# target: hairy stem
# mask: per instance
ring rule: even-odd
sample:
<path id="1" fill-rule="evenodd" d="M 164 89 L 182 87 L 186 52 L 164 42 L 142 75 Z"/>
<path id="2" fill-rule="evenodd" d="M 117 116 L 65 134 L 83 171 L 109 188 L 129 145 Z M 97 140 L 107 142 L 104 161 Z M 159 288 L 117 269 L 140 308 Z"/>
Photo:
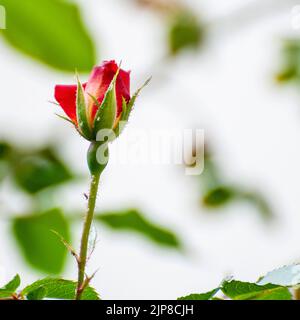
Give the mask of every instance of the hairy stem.
<path id="1" fill-rule="evenodd" d="M 91 176 L 90 194 L 89 194 L 87 214 L 86 213 L 81 240 L 80 255 L 78 261 L 78 281 L 76 293 L 76 300 L 80 300 L 83 290 L 84 292 L 85 271 L 87 259 L 87 255 L 88 247 L 89 237 L 91 226 L 93 219 L 96 201 L 99 183 L 100 178 L 100 174 L 95 174 Z"/>

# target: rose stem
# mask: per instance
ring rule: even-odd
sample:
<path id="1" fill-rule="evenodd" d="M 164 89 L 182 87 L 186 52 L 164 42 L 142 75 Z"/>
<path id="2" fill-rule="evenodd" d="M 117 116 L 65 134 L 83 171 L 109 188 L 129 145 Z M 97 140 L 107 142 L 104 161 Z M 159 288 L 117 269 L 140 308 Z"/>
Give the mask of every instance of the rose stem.
<path id="1" fill-rule="evenodd" d="M 87 214 L 86 213 L 81 240 L 80 253 L 78 264 L 78 280 L 76 294 L 76 300 L 80 300 L 84 289 L 83 286 L 85 278 L 85 271 L 87 259 L 87 255 L 88 247 L 89 237 L 91 226 L 93 219 L 96 201 L 99 183 L 100 178 L 100 174 L 93 174 L 91 177 L 90 194 L 89 194 Z"/>

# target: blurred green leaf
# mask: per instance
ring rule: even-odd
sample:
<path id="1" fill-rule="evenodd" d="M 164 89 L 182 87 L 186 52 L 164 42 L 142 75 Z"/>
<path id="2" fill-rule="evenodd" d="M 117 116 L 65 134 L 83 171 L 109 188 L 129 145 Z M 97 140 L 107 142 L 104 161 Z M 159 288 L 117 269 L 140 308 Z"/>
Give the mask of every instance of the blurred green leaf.
<path id="1" fill-rule="evenodd" d="M 12 151 L 12 148 L 10 144 L 4 141 L 0 141 L 0 160 L 6 159 L 9 158 L 10 155 Z"/>
<path id="2" fill-rule="evenodd" d="M 268 219 L 272 218 L 274 215 L 269 205 L 269 204 L 261 193 L 255 190 L 248 189 L 242 185 L 233 185 L 229 183 L 224 179 L 219 171 L 215 160 L 212 156 L 209 149 L 205 145 L 205 166 L 203 174 L 199 176 L 202 194 L 201 197 L 202 204 L 209 209 L 219 209 L 235 201 L 240 201 L 244 204 L 248 203 L 256 209 L 260 213 L 263 218 Z"/>
<path id="3" fill-rule="evenodd" d="M 9 171 L 10 165 L 10 157 L 12 152 L 12 148 L 8 143 L 4 141 L 0 141 L 0 183 Z"/>
<path id="4" fill-rule="evenodd" d="M 224 186 L 220 186 L 216 188 L 215 189 L 209 190 L 209 192 L 203 196 L 203 203 L 205 206 L 212 207 L 219 207 L 224 205 L 231 201 L 234 197 L 235 195 L 234 190 L 229 187 Z"/>
<path id="5" fill-rule="evenodd" d="M 276 75 L 276 79 L 280 82 L 285 82 L 297 80 L 298 82 L 300 79 L 300 39 L 288 39 L 283 42 L 282 49 L 282 62 L 281 71 Z"/>
<path id="6" fill-rule="evenodd" d="M 261 194 L 255 191 L 244 191 L 242 187 L 223 186 L 219 186 L 213 189 L 209 190 L 204 194 L 202 200 L 204 205 L 209 208 L 218 208 L 224 206 L 233 201 L 240 201 L 244 203 L 248 203 L 256 209 L 260 213 L 262 217 L 268 219 L 273 217 L 273 213 L 267 202 Z"/>
<path id="7" fill-rule="evenodd" d="M 28 297 L 31 293 L 42 287 L 46 289 L 46 293 L 45 297 L 50 298 L 61 299 L 74 300 L 75 298 L 76 287 L 77 283 L 73 281 L 63 279 L 51 278 L 44 278 L 46 279 L 39 280 L 30 285 L 23 289 L 22 294 Z M 84 291 L 81 298 L 83 300 L 101 300 L 95 289 L 89 286 Z"/>
<path id="8" fill-rule="evenodd" d="M 225 295 L 230 298 L 234 300 L 292 300 L 292 296 L 288 289 L 284 287 L 276 285 L 270 284 L 262 285 L 264 286 L 251 283 L 232 280 L 231 281 L 223 283 L 222 290 Z"/>
<path id="9" fill-rule="evenodd" d="M 175 234 L 170 231 L 166 229 L 156 225 L 149 221 L 138 211 L 134 209 L 116 212 L 106 212 L 99 214 L 97 214 L 95 218 L 100 222 L 109 227 L 116 230 L 136 232 L 152 241 L 161 246 L 164 246 L 176 248 L 180 248 L 181 244 Z"/>
<path id="10" fill-rule="evenodd" d="M 198 294 L 190 294 L 190 295 L 178 298 L 177 300 L 211 300 L 214 296 L 219 290 L 221 288 L 217 288 L 213 290 L 206 293 Z"/>
<path id="11" fill-rule="evenodd" d="M 66 259 L 67 251 L 61 242 L 51 230 L 55 231 L 62 235 L 66 241 L 70 242 L 70 236 L 69 225 L 60 209 L 54 209 L 43 213 L 38 213 L 20 217 L 14 218 L 12 226 L 13 228 L 13 233 L 24 257 L 31 266 L 46 273 L 55 274 L 59 274 L 63 269 Z"/>
<path id="12" fill-rule="evenodd" d="M 190 48 L 198 48 L 202 42 L 204 37 L 204 31 L 202 26 L 199 22 L 197 16 L 190 12 L 186 11 L 180 11 L 175 13 L 172 17 L 170 22 L 169 33 L 169 49 L 171 54 L 174 55 L 178 54 L 182 50 Z"/>
<path id="13" fill-rule="evenodd" d="M 264 276 L 260 278 L 257 284 L 262 285 L 266 285 L 264 284 L 271 283 L 276 285 L 287 286 L 296 286 L 300 284 L 300 264 L 292 264 L 294 265 L 290 265 L 279 268 L 268 273 Z"/>
<path id="14" fill-rule="evenodd" d="M 0 182 L 4 179 L 9 169 L 8 163 L 6 161 L 0 160 Z"/>
<path id="15" fill-rule="evenodd" d="M 42 300 L 46 297 L 47 293 L 47 291 L 46 287 L 42 286 L 36 289 L 29 292 L 26 297 L 27 297 L 28 300 Z"/>
<path id="16" fill-rule="evenodd" d="M 82 21 L 80 13 L 76 5 L 67 1 L 61 0 L 28 0 L 24 1 L 14 0 L 0 0 L 0 5 L 5 7 L 7 14 L 6 29 L 1 31 L 2 36 L 14 47 L 18 50 L 50 66 L 63 71 L 68 71 L 72 72 L 76 69 L 80 72 L 89 72 L 96 61 L 93 43 Z"/>
<path id="17" fill-rule="evenodd" d="M 274 215 L 269 205 L 269 204 L 263 196 L 263 195 L 256 191 L 244 191 L 241 187 L 240 190 L 236 190 L 236 199 L 242 201 L 247 202 L 258 210 L 263 218 L 268 219 L 272 218 Z"/>
<path id="18" fill-rule="evenodd" d="M 34 152 L 29 154 L 19 155 L 14 164 L 13 171 L 14 178 L 18 186 L 19 186 L 25 191 L 29 193 L 34 194 L 46 188 L 58 185 L 67 182 L 74 177 L 72 174 L 64 163 L 58 157 L 53 149 L 48 148 L 40 151 Z"/>

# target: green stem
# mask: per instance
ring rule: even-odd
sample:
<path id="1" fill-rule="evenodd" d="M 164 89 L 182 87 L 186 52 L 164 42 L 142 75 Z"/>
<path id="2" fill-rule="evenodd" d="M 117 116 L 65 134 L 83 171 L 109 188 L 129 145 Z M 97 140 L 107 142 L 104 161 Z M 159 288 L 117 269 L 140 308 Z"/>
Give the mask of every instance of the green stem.
<path id="1" fill-rule="evenodd" d="M 91 179 L 90 192 L 88 202 L 88 208 L 84 224 L 81 241 L 80 251 L 80 255 L 78 261 L 78 281 L 76 293 L 76 300 L 80 300 L 82 293 L 84 289 L 83 287 L 85 278 L 85 271 L 87 259 L 87 255 L 88 247 L 89 237 L 91 226 L 93 219 L 96 201 L 99 183 L 100 177 L 100 173 L 91 175 Z"/>

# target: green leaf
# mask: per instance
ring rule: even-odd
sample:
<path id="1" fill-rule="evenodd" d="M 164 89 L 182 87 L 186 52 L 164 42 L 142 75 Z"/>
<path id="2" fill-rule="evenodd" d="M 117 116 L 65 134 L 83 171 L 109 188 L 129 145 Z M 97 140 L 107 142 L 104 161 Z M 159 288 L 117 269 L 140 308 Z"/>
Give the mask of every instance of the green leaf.
<path id="1" fill-rule="evenodd" d="M 235 195 L 234 190 L 229 187 L 224 186 L 220 186 L 216 188 L 208 191 L 203 197 L 203 204 L 207 206 L 208 207 L 219 207 L 224 205 L 231 201 L 234 197 Z"/>
<path id="2" fill-rule="evenodd" d="M 267 219 L 271 219 L 274 215 L 269 205 L 269 204 L 266 200 L 263 195 L 256 191 L 243 191 L 240 187 L 239 190 L 237 188 L 236 192 L 236 198 L 245 202 L 247 202 L 255 208 L 256 208 L 263 218 Z"/>
<path id="3" fill-rule="evenodd" d="M 274 285 L 288 286 L 292 287 L 300 284 L 300 264 L 295 264 L 293 265 L 285 266 L 272 271 L 268 273 L 264 276 L 260 278 L 257 284 L 262 285 L 269 283 L 276 284 Z"/>
<path id="4" fill-rule="evenodd" d="M 76 69 L 80 72 L 89 72 L 96 63 L 96 58 L 95 49 L 91 39 L 82 21 L 80 13 L 76 5 L 68 1 L 60 0 L 28 0 L 24 1 L 14 0 L 0 0 L 0 5 L 4 6 L 6 10 L 6 29 L 1 31 L 1 33 L 5 40 L 16 49 L 37 60 L 59 70 L 72 72 Z"/>
<path id="5" fill-rule="evenodd" d="M 90 125 L 88 121 L 87 114 L 87 107 L 85 99 L 84 90 L 81 83 L 80 82 L 78 78 L 77 92 L 76 101 L 76 110 L 78 122 L 79 130 L 82 135 L 88 140 L 91 140 L 92 136 Z"/>
<path id="6" fill-rule="evenodd" d="M 234 201 L 240 201 L 246 204 L 248 203 L 256 209 L 264 219 L 269 219 L 273 217 L 273 213 L 268 203 L 262 194 L 258 191 L 254 190 L 250 190 L 242 186 L 229 184 L 222 178 L 213 158 L 207 148 L 205 150 L 205 168 L 203 174 L 199 177 L 201 184 L 203 194 L 202 199 L 202 204 L 208 208 L 218 209 Z"/>
<path id="7" fill-rule="evenodd" d="M 0 182 L 3 180 L 9 171 L 11 162 L 11 159 L 10 159 L 12 152 L 12 147 L 8 143 L 4 141 L 0 141 Z"/>
<path id="8" fill-rule="evenodd" d="M 156 225 L 148 220 L 138 211 L 134 209 L 115 212 L 106 212 L 99 214 L 95 216 L 96 220 L 111 228 L 115 230 L 135 232 L 147 238 L 160 246 L 164 246 L 176 248 L 180 248 L 181 244 L 175 234 L 170 231 L 166 229 Z"/>
<path id="9" fill-rule="evenodd" d="M 46 188 L 55 186 L 69 181 L 73 176 L 67 167 L 57 155 L 53 149 L 49 148 L 43 150 L 21 155 L 13 162 L 13 173 L 14 179 L 18 186 L 30 194 L 34 194 Z"/>
<path id="10" fill-rule="evenodd" d="M 15 277 L 4 286 L 1 288 L 0 289 L 0 298 L 8 298 L 12 296 L 15 292 L 16 290 L 20 285 L 21 281 L 19 276 L 18 273 Z"/>
<path id="11" fill-rule="evenodd" d="M 281 83 L 284 83 L 292 81 L 299 81 L 300 79 L 300 43 L 299 39 L 295 38 L 296 39 L 290 39 L 283 41 L 282 48 L 282 64 L 281 69 L 276 76 L 277 81 Z"/>
<path id="12" fill-rule="evenodd" d="M 292 296 L 288 289 L 284 287 L 276 285 L 271 284 L 267 284 L 263 286 L 257 284 L 232 280 L 228 282 L 224 282 L 222 288 L 223 293 L 228 297 L 234 300 L 292 300 Z"/>
<path id="13" fill-rule="evenodd" d="M 105 96 L 100 107 L 98 104 L 98 110 L 95 117 L 94 124 L 94 131 L 96 134 L 102 129 L 112 129 L 114 125 L 116 118 L 117 107 L 116 92 L 116 80 L 118 76 L 119 72 L 119 68 L 106 92 Z M 93 97 L 91 95 L 91 97 L 97 105 L 97 100 Z"/>
<path id="14" fill-rule="evenodd" d="M 12 149 L 11 145 L 8 143 L 4 141 L 0 141 L 0 160 L 7 159 L 11 155 Z"/>
<path id="15" fill-rule="evenodd" d="M 37 213 L 25 216 L 14 218 L 12 225 L 14 235 L 25 259 L 31 266 L 43 272 L 53 274 L 59 274 L 63 269 L 66 259 L 67 251 L 63 245 L 57 237 L 51 230 L 58 232 L 68 242 L 70 242 L 70 232 L 68 223 L 61 210 L 57 209 L 55 209 L 42 213 Z"/>
<path id="16" fill-rule="evenodd" d="M 3 290 L 8 291 L 15 292 L 18 287 L 20 286 L 21 280 L 19 275 L 17 274 L 14 278 L 3 287 L 0 289 Z"/>
<path id="17" fill-rule="evenodd" d="M 192 13 L 185 10 L 174 14 L 170 22 L 169 33 L 169 50 L 172 55 L 176 55 L 183 50 L 192 48 L 197 49 L 202 42 L 204 37 L 204 30 L 197 17 Z"/>
<path id="18" fill-rule="evenodd" d="M 11 297 L 14 292 L 13 292 L 9 290 L 0 289 L 0 299 L 9 298 Z"/>
<path id="19" fill-rule="evenodd" d="M 36 289 L 29 292 L 26 297 L 27 297 L 28 300 L 42 300 L 46 297 L 47 293 L 47 290 L 45 286 L 41 286 Z"/>
<path id="20" fill-rule="evenodd" d="M 206 293 L 198 294 L 190 294 L 190 295 L 178 298 L 177 300 L 211 300 L 219 290 L 221 288 L 217 288 L 213 290 Z"/>
<path id="21" fill-rule="evenodd" d="M 75 299 L 76 286 L 76 282 L 68 280 L 55 278 L 44 278 L 46 279 L 39 280 L 28 286 L 22 291 L 23 295 L 28 296 L 31 292 L 36 290 L 41 287 L 45 288 L 47 292 L 45 296 L 47 298 L 62 299 L 71 300 Z M 100 298 L 96 291 L 92 287 L 88 286 L 84 291 L 81 298 L 83 300 L 100 300 Z"/>

